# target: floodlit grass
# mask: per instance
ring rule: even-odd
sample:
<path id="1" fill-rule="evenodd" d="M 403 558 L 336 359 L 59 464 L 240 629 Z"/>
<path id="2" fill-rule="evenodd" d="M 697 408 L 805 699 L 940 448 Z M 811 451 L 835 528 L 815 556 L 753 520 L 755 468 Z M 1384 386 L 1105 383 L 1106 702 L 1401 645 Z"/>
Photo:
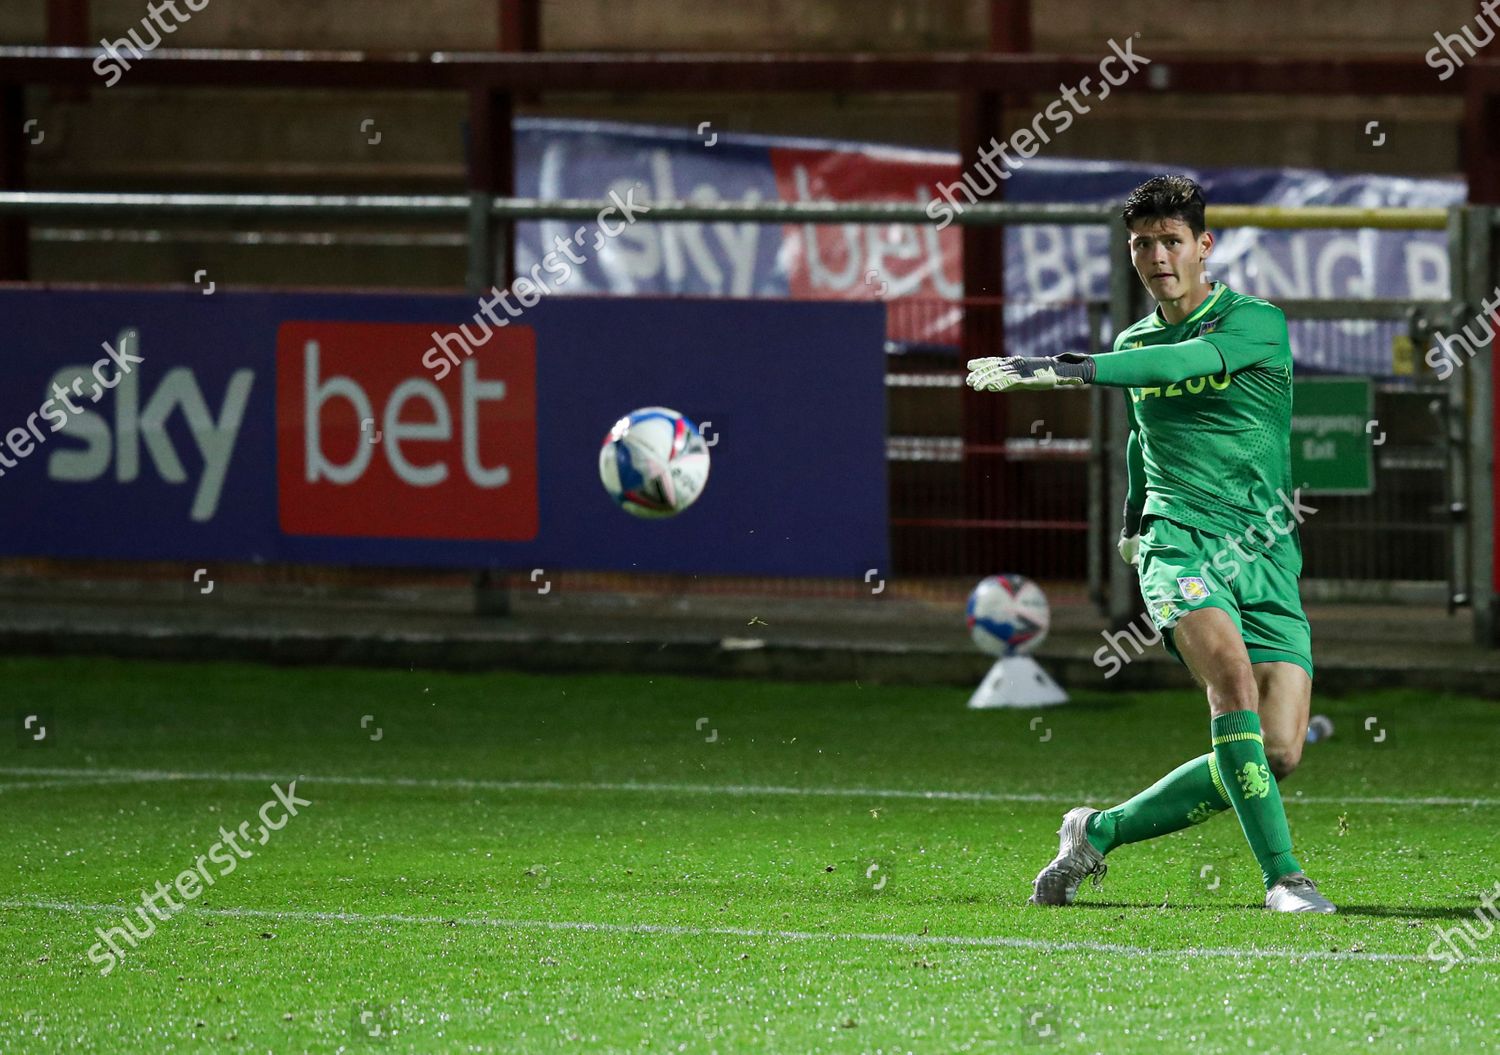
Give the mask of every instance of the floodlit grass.
<path id="1" fill-rule="evenodd" d="M 0 750 L 1 1051 L 1002 1052 L 1195 1052 L 1478 1051 L 1499 1033 L 1500 937 L 1445 973 L 1426 957 L 1437 931 L 1473 917 L 1481 894 L 1499 883 L 1496 707 L 1482 701 L 1405 692 L 1314 704 L 1339 727 L 1283 786 L 1299 857 L 1343 912 L 1334 918 L 1264 913 L 1258 871 L 1231 813 L 1165 839 L 1117 850 L 1105 885 L 1065 911 L 1026 907 L 1031 877 L 1055 853 L 1058 819 L 1069 805 L 1114 803 L 1208 746 L 1205 704 L 1187 694 L 1081 694 L 1073 706 L 1041 712 L 967 712 L 961 691 L 624 677 L 542 677 L 5 658 L 0 667 L 11 720 L 39 712 L 49 729 L 42 745 L 11 737 Z M 200 894 L 103 974 L 88 950 L 159 882 L 169 885 L 233 829 L 293 780 L 308 805 Z"/>

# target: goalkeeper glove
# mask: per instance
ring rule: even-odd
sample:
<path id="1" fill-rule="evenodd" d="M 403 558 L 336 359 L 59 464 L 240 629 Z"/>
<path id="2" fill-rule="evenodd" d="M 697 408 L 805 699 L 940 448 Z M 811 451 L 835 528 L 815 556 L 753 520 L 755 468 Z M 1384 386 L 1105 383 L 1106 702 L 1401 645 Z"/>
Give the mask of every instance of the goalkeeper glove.
<path id="1" fill-rule="evenodd" d="M 970 388 L 982 392 L 1003 392 L 1011 388 L 1045 390 L 1065 386 L 1082 386 L 1092 384 L 1095 374 L 1095 365 L 1091 356 L 1079 353 L 1064 353 L 1054 357 L 991 357 L 969 360 L 967 364 L 969 371 L 966 382 Z"/>

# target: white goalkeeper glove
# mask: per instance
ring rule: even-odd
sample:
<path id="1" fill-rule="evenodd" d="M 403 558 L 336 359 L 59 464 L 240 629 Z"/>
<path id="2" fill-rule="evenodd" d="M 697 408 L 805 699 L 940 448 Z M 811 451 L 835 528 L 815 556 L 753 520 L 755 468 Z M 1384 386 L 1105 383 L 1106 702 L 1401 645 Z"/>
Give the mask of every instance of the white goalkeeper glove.
<path id="1" fill-rule="evenodd" d="M 988 357 L 969 360 L 966 382 L 969 387 L 979 392 L 1003 392 L 1012 388 L 1044 390 L 1068 386 L 1084 386 L 1092 383 L 1095 373 L 1095 365 L 1091 356 L 1078 353 L 1064 353 L 1054 357 Z"/>

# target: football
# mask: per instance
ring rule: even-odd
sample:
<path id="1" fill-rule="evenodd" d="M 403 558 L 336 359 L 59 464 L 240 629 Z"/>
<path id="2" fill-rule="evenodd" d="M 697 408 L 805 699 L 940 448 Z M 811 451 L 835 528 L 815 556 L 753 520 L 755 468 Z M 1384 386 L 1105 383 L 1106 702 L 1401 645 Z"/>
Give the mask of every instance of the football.
<path id="1" fill-rule="evenodd" d="M 623 510 L 641 518 L 662 518 L 676 515 L 694 503 L 702 492 L 709 474 L 710 459 L 708 446 L 695 424 L 679 412 L 663 407 L 649 407 L 636 410 L 617 420 L 603 440 L 598 468 L 606 491 Z"/>
<path id="2" fill-rule="evenodd" d="M 1050 607 L 1042 589 L 1023 575 L 1006 574 L 986 577 L 973 590 L 967 602 L 967 623 L 976 646 L 984 652 L 1001 658 L 1027 654 L 1040 645 L 1046 636 L 1050 622 Z"/>

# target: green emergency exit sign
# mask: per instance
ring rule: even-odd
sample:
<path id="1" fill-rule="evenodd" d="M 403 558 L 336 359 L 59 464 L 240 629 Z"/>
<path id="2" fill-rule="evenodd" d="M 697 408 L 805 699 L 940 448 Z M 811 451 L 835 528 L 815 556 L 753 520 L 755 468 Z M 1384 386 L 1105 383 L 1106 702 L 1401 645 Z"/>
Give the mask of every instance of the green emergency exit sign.
<path id="1" fill-rule="evenodd" d="M 1379 423 L 1373 421 L 1372 384 L 1368 378 L 1295 379 L 1291 442 L 1292 482 L 1307 493 L 1368 494 L 1373 491 L 1373 446 L 1383 435 Z"/>

